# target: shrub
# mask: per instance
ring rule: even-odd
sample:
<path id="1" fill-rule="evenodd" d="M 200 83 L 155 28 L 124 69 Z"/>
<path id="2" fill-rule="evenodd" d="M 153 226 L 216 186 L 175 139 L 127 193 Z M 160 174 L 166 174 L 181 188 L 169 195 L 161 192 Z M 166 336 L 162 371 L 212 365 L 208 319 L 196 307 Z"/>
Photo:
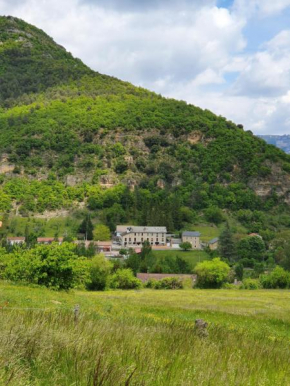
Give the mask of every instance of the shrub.
<path id="1" fill-rule="evenodd" d="M 195 268 L 195 272 L 198 277 L 197 282 L 197 286 L 201 288 L 220 288 L 227 280 L 230 272 L 230 268 L 228 264 L 220 260 L 220 258 L 216 258 L 210 261 L 204 261 L 198 264 Z"/>
<path id="2" fill-rule="evenodd" d="M 260 278 L 263 288 L 271 289 L 282 289 L 289 288 L 290 286 L 290 273 L 286 271 L 281 267 L 277 266 L 270 274 L 266 275 L 262 275 Z"/>
<path id="3" fill-rule="evenodd" d="M 150 279 L 146 284 L 146 288 L 163 289 L 183 289 L 183 282 L 180 278 L 176 277 L 169 277 L 160 280 Z"/>
<path id="4" fill-rule="evenodd" d="M 86 281 L 87 269 L 84 258 L 77 256 L 75 252 L 77 246 L 67 243 L 60 245 L 54 243 L 51 245 L 39 245 L 29 250 L 25 250 L 19 249 L 7 256 L 7 264 L 3 273 L 3 278 L 14 281 L 20 281 L 40 285 L 59 290 L 67 290 L 74 287 L 82 282 Z"/>
<path id="5" fill-rule="evenodd" d="M 261 289 L 262 287 L 261 283 L 259 279 L 255 279 L 247 278 L 248 279 L 244 279 L 241 288 L 242 289 L 254 290 Z"/>
<path id="6" fill-rule="evenodd" d="M 118 269 L 115 274 L 112 275 L 110 279 L 110 285 L 112 288 L 119 289 L 137 289 L 142 287 L 142 282 L 134 276 L 132 270 L 130 269 Z"/>
<path id="7" fill-rule="evenodd" d="M 159 282 L 155 279 L 150 279 L 146 282 L 145 287 L 148 288 L 156 289 L 157 284 L 158 285 L 157 283 Z"/>
<path id="8" fill-rule="evenodd" d="M 107 260 L 103 255 L 96 255 L 89 263 L 89 277 L 87 281 L 86 286 L 88 290 L 103 290 L 107 287 L 108 283 L 109 275 L 112 269 L 112 263 Z"/>
<path id="9" fill-rule="evenodd" d="M 234 285 L 236 284 L 225 282 L 227 283 L 223 283 L 222 288 L 223 289 L 227 289 L 236 290 L 241 288 L 241 286 L 239 285 Z"/>

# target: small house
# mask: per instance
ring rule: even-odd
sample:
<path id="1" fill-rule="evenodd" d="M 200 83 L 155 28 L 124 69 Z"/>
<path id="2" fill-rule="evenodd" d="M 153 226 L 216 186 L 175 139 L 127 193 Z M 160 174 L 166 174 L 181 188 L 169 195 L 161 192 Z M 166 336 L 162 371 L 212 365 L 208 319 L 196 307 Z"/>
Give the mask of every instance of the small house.
<path id="1" fill-rule="evenodd" d="M 170 247 L 173 249 L 179 249 L 180 247 L 181 242 L 182 244 L 182 240 L 177 238 L 171 238 L 170 243 Z"/>
<path id="2" fill-rule="evenodd" d="M 208 244 L 209 248 L 212 250 L 217 250 L 219 245 L 219 238 L 215 238 L 211 240 L 210 240 Z"/>
<path id="3" fill-rule="evenodd" d="M 94 242 L 94 244 L 98 249 L 99 252 L 111 252 L 112 250 L 112 242 L 110 241 L 96 241 L 98 242 Z"/>
<path id="4" fill-rule="evenodd" d="M 191 244 L 192 248 L 193 249 L 198 250 L 202 249 L 200 238 L 201 234 L 200 232 L 190 231 L 186 231 L 182 233 L 182 242 L 188 242 Z"/>
<path id="5" fill-rule="evenodd" d="M 62 236 L 61 238 L 45 237 L 38 237 L 37 239 L 37 243 L 39 244 L 43 244 L 48 245 L 53 243 L 54 242 L 58 242 L 56 243 L 62 244 L 63 240 Z"/>
<path id="6" fill-rule="evenodd" d="M 25 243 L 25 237 L 7 237 L 7 243 L 10 245 L 17 245 Z"/>

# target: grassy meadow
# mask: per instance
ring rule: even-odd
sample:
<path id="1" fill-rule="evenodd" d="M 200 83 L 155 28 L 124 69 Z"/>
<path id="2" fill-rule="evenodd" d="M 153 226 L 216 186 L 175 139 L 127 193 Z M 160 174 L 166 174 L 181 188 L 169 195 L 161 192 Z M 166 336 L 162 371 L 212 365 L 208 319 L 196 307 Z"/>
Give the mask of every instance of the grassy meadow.
<path id="1" fill-rule="evenodd" d="M 154 290 L 93 292 L 72 291 L 68 293 L 51 291 L 44 289 L 15 286 L 2 283 L 0 289 L 0 385 L 54 385 L 58 386 L 87 385 L 267 385 L 290 385 L 290 291 L 195 290 L 161 291 Z M 194 322 L 199 317 L 209 322 L 208 337 L 199 337 L 194 330 Z M 77 303 L 80 307 L 79 320 L 75 322 L 73 308 Z"/>
<path id="2" fill-rule="evenodd" d="M 173 257 L 173 258 L 177 257 L 177 256 L 182 258 L 189 263 L 189 264 L 192 269 L 200 262 L 209 259 L 209 256 L 205 251 L 201 250 L 181 251 L 183 250 L 154 250 L 153 252 L 156 257 Z"/>

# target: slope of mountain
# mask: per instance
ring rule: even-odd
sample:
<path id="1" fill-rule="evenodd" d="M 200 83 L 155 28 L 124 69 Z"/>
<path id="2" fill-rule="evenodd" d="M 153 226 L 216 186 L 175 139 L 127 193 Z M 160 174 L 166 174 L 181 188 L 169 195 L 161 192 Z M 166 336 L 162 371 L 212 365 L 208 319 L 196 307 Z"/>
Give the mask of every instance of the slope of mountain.
<path id="1" fill-rule="evenodd" d="M 290 135 L 285 135 L 281 136 L 277 135 L 260 135 L 259 137 L 263 139 L 269 144 L 270 144 L 274 145 L 283 150 L 288 154 L 290 154 Z"/>
<path id="2" fill-rule="evenodd" d="M 243 209 L 256 210 L 271 210 L 284 203 L 290 203 L 290 157 L 283 152 L 222 117 L 183 102 L 165 98 L 117 79 L 93 72 L 79 60 L 74 58 L 43 32 L 19 19 L 1 16 L 0 21 L 0 197 L 0 208 L 2 212 L 14 210 L 23 214 L 73 207 L 82 202 L 93 210 L 105 210 L 107 222 L 125 221 L 130 218 L 137 222 L 157 224 L 171 221 L 168 211 L 172 211 L 173 221 L 169 228 L 179 229 L 183 221 L 190 221 L 194 210 L 198 212 L 214 206 L 232 211 Z"/>

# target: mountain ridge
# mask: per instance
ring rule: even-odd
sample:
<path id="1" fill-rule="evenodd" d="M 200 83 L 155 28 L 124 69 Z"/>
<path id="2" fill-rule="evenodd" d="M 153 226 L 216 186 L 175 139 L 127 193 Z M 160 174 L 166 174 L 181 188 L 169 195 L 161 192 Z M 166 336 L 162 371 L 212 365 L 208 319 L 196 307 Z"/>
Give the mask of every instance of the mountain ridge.
<path id="1" fill-rule="evenodd" d="M 126 212 L 126 200 L 136 201 L 129 213 L 114 220 L 122 222 L 126 218 L 132 218 L 141 223 L 163 223 L 167 204 L 191 211 L 201 211 L 212 206 L 231 211 L 244 210 L 271 210 L 275 207 L 290 203 L 290 157 L 280 150 L 268 145 L 250 132 L 244 132 L 243 127 L 212 113 L 181 101 L 169 99 L 109 76 L 92 71 L 79 60 L 74 58 L 43 32 L 19 19 L 0 17 L 0 85 L 7 85 L 0 89 L 0 170 L 1 174 L 0 211 L 18 210 L 24 214 L 71 207 L 82 203 L 91 210 L 108 210 L 116 203 Z M 157 206 L 164 215 L 162 219 L 154 220 L 153 213 Z M 51 67 L 51 57 L 57 62 Z M 150 215 L 146 216 L 146 204 Z"/>

